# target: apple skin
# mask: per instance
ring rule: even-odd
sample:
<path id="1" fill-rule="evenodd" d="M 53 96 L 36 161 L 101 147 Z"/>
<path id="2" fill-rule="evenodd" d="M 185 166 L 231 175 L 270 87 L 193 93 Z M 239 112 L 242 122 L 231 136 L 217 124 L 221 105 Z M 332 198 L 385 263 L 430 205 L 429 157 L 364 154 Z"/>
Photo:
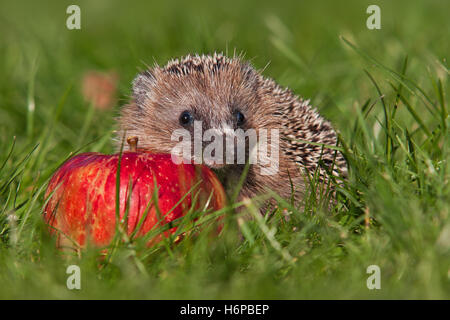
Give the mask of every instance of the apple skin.
<path id="1" fill-rule="evenodd" d="M 72 246 L 74 240 L 80 248 L 89 243 L 99 247 L 107 246 L 112 240 L 116 230 L 116 176 L 119 159 L 119 154 L 111 155 L 96 153 L 82 153 L 68 160 L 55 172 L 49 183 L 45 196 L 48 202 L 44 209 L 44 219 L 51 227 L 51 233 L 57 233 L 57 247 Z M 139 152 L 126 152 L 122 153 L 120 176 L 120 218 L 122 219 L 128 206 L 128 223 L 124 227 L 129 235 L 135 230 L 153 196 L 155 181 L 158 188 L 158 207 L 163 219 L 161 226 L 182 216 L 190 209 L 194 193 L 199 192 L 196 208 L 203 208 L 212 193 L 208 208 L 215 210 L 225 207 L 226 197 L 222 185 L 214 173 L 205 165 L 175 164 L 169 154 L 155 154 Z M 157 212 L 153 202 L 137 235 L 143 236 L 156 225 L 158 220 Z M 199 180 L 203 181 L 174 209 L 168 213 Z M 131 202 L 127 206 L 130 182 L 132 186 Z M 175 227 L 164 233 L 166 237 L 176 231 Z M 152 239 L 151 244 L 162 239 L 162 235 L 157 239 Z"/>

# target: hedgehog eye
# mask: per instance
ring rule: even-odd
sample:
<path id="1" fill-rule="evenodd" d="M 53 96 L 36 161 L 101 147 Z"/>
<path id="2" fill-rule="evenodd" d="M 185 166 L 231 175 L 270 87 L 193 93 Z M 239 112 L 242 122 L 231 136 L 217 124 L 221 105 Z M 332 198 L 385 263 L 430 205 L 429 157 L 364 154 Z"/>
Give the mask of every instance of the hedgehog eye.
<path id="1" fill-rule="evenodd" d="M 193 118 L 192 114 L 188 111 L 183 111 L 180 116 L 179 121 L 181 125 L 186 126 L 192 123 L 194 119 Z"/>
<path id="2" fill-rule="evenodd" d="M 236 111 L 235 114 L 236 122 L 238 126 L 240 126 L 244 123 L 245 119 L 245 118 L 242 112 L 238 111 Z"/>

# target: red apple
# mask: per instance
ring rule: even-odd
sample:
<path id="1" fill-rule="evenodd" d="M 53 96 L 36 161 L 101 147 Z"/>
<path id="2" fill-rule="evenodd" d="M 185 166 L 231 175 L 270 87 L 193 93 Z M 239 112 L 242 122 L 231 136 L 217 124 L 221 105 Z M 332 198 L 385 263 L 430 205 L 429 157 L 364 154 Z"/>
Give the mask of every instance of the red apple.
<path id="1" fill-rule="evenodd" d="M 52 233 L 57 233 L 57 246 L 63 246 L 75 241 L 81 248 L 88 242 L 98 246 L 106 246 L 111 242 L 116 230 L 116 175 L 120 155 L 107 155 L 96 153 L 84 153 L 71 158 L 60 167 L 50 180 L 45 197 L 50 197 L 44 211 L 44 219 L 52 228 Z M 128 222 L 124 227 L 129 235 L 135 230 L 150 203 L 150 208 L 137 235 L 143 236 L 158 223 L 157 211 L 154 202 L 150 202 L 154 193 L 155 180 L 158 190 L 158 205 L 160 213 L 163 218 L 160 226 L 186 214 L 191 207 L 195 193 L 199 194 L 195 207 L 202 208 L 207 204 L 209 209 L 217 210 L 225 206 L 225 194 L 222 186 L 215 174 L 206 166 L 200 165 L 182 164 L 178 165 L 173 162 L 170 154 L 154 154 L 143 152 L 124 152 L 121 159 L 120 182 L 120 218 L 123 218 L 128 207 Z M 199 180 L 198 186 L 184 198 L 180 204 L 170 211 Z M 165 232 L 166 236 L 175 232 L 176 226 Z M 128 204 L 130 180 L 132 188 L 130 202 Z M 158 241 L 161 237 L 152 241 Z"/>

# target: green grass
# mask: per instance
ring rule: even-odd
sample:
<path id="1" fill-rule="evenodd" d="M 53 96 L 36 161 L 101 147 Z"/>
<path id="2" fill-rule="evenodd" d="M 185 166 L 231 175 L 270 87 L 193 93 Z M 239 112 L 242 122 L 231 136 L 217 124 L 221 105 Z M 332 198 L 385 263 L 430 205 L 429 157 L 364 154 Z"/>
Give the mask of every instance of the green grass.
<path id="1" fill-rule="evenodd" d="M 152 4 L 138 2 L 133 5 L 119 1 L 80 1 L 83 30 L 69 31 L 65 27 L 67 1 L 46 2 L 0 1 L 0 244 L 0 298 L 230 298 L 264 298 L 287 299 L 310 298 L 450 298 L 450 230 L 448 76 L 449 3 L 445 1 L 348 1 L 283 2 L 237 1 L 176 3 L 159 1 Z M 119 108 L 129 97 L 132 77 L 147 64 L 194 52 L 204 53 L 220 51 L 231 53 L 242 52 L 258 68 L 266 67 L 264 73 L 311 101 L 339 129 L 341 145 L 349 164 L 349 178 L 338 190 L 338 200 L 332 209 L 326 209 L 324 195 L 308 192 L 301 211 L 280 198 L 280 203 L 289 208 L 289 220 L 279 211 L 269 218 L 258 217 L 252 204 L 246 204 L 251 220 L 227 212 L 223 232 L 220 237 L 211 237 L 212 227 L 206 228 L 196 237 L 186 238 L 177 245 L 166 242 L 148 250 L 139 241 L 118 245 L 107 261 L 100 262 L 94 249 L 84 251 L 81 258 L 61 256 L 41 219 L 46 183 L 54 170 L 69 156 L 82 151 L 113 152 L 111 140 Z M 112 111 L 93 110 L 81 97 L 80 84 L 82 74 L 89 69 L 114 70 L 119 74 L 119 101 Z M 82 291 L 66 289 L 66 266 L 78 264 L 82 271 Z M 366 6 L 375 3 L 381 6 L 382 30 L 366 29 Z M 375 264 L 381 268 L 381 290 L 368 290 L 366 268 Z"/>

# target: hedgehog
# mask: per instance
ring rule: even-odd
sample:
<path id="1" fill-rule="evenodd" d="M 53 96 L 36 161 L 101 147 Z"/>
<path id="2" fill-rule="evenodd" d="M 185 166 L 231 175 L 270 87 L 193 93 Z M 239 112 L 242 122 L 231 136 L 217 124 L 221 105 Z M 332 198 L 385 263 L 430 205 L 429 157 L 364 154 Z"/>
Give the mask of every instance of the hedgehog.
<path id="1" fill-rule="evenodd" d="M 345 176 L 347 171 L 346 162 L 342 154 L 329 146 L 335 146 L 337 142 L 337 135 L 330 122 L 326 120 L 310 105 L 310 101 L 302 99 L 287 88 L 283 88 L 270 78 L 265 77 L 241 56 L 228 57 L 222 54 L 216 53 L 210 55 L 190 55 L 169 61 L 164 67 L 155 65 L 137 75 L 132 84 L 132 94 L 130 102 L 122 107 L 118 122 L 119 128 L 117 138 L 118 143 L 124 135 L 138 137 L 139 148 L 157 153 L 171 153 L 179 142 L 171 137 L 174 131 L 182 129 L 194 134 L 194 125 L 197 120 L 203 130 L 213 129 L 226 135 L 239 129 L 245 132 L 251 129 L 258 134 L 264 130 L 277 132 L 278 153 L 276 170 L 268 174 L 261 171 L 268 166 L 257 161 L 249 164 L 250 150 L 246 150 L 245 155 L 247 165 L 242 163 L 211 162 L 207 164 L 216 172 L 229 195 L 234 194 L 241 177 L 245 177 L 238 195 L 240 200 L 274 192 L 286 199 L 302 200 L 308 185 L 308 176 L 316 175 L 321 182 L 327 183 L 331 177 Z M 196 160 L 193 155 L 188 161 Z M 269 146 L 273 139 L 269 137 Z"/>

